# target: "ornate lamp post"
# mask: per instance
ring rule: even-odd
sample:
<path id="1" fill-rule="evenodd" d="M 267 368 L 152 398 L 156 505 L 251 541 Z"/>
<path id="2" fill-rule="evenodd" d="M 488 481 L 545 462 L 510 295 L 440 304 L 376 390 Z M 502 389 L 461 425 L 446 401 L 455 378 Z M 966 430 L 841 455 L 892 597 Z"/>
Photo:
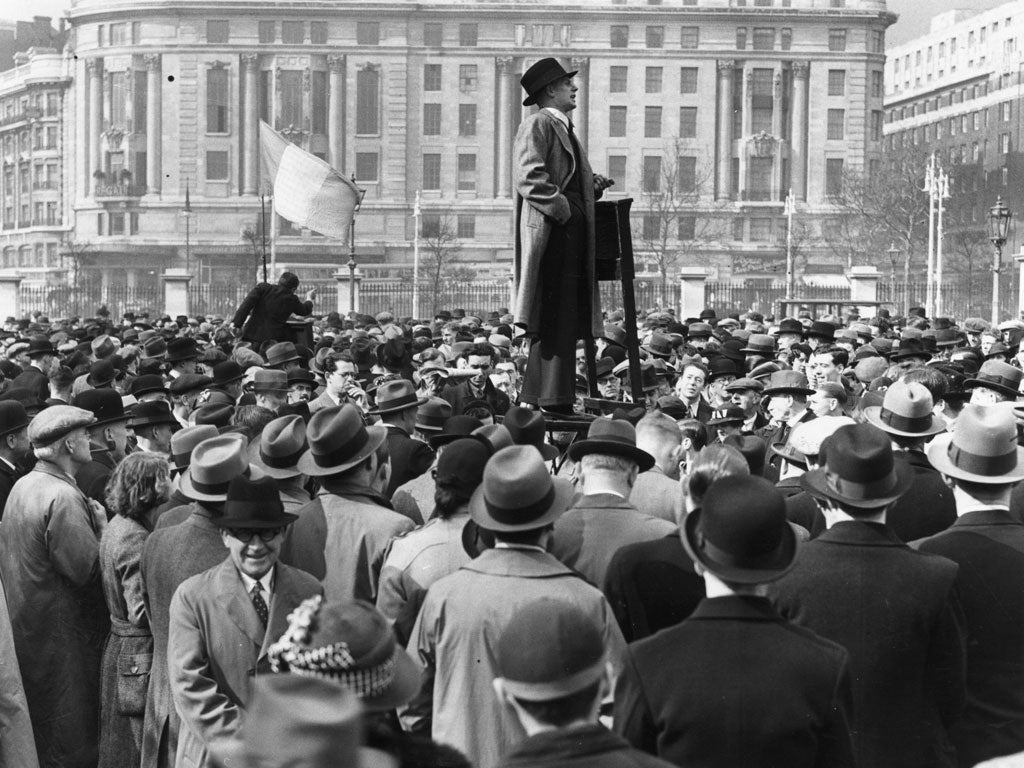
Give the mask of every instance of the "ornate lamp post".
<path id="1" fill-rule="evenodd" d="M 1001 263 L 1002 247 L 1006 243 L 1010 221 L 1012 214 L 999 196 L 995 205 L 990 208 L 988 219 L 988 236 L 994 247 L 993 258 L 993 281 L 991 315 L 991 321 L 994 326 L 999 323 L 999 278 L 1001 270 Z"/>
<path id="2" fill-rule="evenodd" d="M 893 240 L 890 246 L 887 250 L 887 254 L 890 260 L 891 265 L 890 280 L 890 300 L 892 301 L 894 308 L 897 306 L 896 293 L 896 265 L 901 252 Z"/>

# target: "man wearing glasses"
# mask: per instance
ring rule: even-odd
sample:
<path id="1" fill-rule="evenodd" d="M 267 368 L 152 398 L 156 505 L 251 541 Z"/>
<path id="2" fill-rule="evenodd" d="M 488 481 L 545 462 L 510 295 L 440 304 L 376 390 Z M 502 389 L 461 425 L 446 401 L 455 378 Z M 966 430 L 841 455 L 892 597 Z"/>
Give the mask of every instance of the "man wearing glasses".
<path id="1" fill-rule="evenodd" d="M 508 396 L 496 388 L 489 378 L 494 369 L 494 351 L 488 344 L 476 344 L 465 350 L 457 363 L 457 371 L 466 375 L 465 380 L 442 391 L 439 396 L 452 404 L 453 415 L 462 415 L 468 403 L 475 401 L 486 401 L 494 415 L 503 415 L 511 405 Z"/>
<path id="2" fill-rule="evenodd" d="M 270 671 L 266 660 L 267 650 L 288 628 L 287 616 L 305 599 L 323 593 L 319 582 L 303 571 L 277 562 L 285 528 L 298 517 L 284 511 L 275 480 L 266 476 L 254 481 L 242 475 L 231 481 L 222 517 L 214 519 L 229 555 L 222 563 L 181 583 L 171 602 L 168 660 L 172 697 L 182 720 L 177 752 L 177 764 L 209 765 L 207 748 L 211 741 L 235 735 L 250 697 L 254 676 Z"/>
<path id="3" fill-rule="evenodd" d="M 323 371 L 325 389 L 323 393 L 309 402 L 309 410 L 310 414 L 327 407 L 333 407 L 351 402 L 365 412 L 369 406 L 366 394 L 358 383 L 358 368 L 347 351 L 330 354 L 323 362 Z"/>

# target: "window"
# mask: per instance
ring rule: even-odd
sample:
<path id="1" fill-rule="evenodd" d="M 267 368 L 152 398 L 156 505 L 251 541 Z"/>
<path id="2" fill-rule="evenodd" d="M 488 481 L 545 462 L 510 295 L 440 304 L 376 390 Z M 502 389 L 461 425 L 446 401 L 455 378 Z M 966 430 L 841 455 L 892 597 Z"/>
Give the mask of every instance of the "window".
<path id="1" fill-rule="evenodd" d="M 644 240 L 651 241 L 657 241 L 661 239 L 661 218 L 656 214 L 645 214 L 642 218 L 642 236 Z"/>
<path id="2" fill-rule="evenodd" d="M 842 194 L 842 181 L 844 166 L 844 160 L 840 158 L 826 158 L 825 191 L 827 196 L 832 197 Z"/>
<path id="3" fill-rule="evenodd" d="M 471 239 L 475 238 L 475 216 L 471 215 L 461 214 L 457 216 L 457 237 L 460 239 Z"/>
<path id="4" fill-rule="evenodd" d="M 430 47 L 441 47 L 443 43 L 443 24 L 439 23 L 424 23 L 424 45 Z"/>
<path id="5" fill-rule="evenodd" d="M 624 48 L 628 47 L 629 37 L 629 29 L 628 25 L 612 25 L 610 31 L 610 47 L 615 48 Z"/>
<path id="6" fill-rule="evenodd" d="M 362 135 L 374 135 L 379 133 L 379 71 L 373 68 L 367 68 L 357 72 L 356 85 L 356 133 Z"/>
<path id="7" fill-rule="evenodd" d="M 879 71 L 871 71 L 871 97 L 880 98 L 883 96 L 883 72 Z"/>
<path id="8" fill-rule="evenodd" d="M 732 223 L 732 239 L 736 241 L 744 241 L 744 228 L 745 220 L 741 217 L 734 217 Z"/>
<path id="9" fill-rule="evenodd" d="M 125 71 L 117 71 L 109 73 L 110 97 L 110 125 L 122 128 L 126 127 L 126 103 L 127 89 L 126 85 L 127 77 Z M 28 149 L 24 141 L 22 149 Z"/>
<path id="10" fill-rule="evenodd" d="M 678 239 L 683 241 L 694 240 L 696 237 L 696 217 L 684 215 L 678 218 Z"/>
<path id="11" fill-rule="evenodd" d="M 478 25 L 475 23 L 464 23 L 459 25 L 459 45 L 465 47 L 475 47 L 478 43 Z"/>
<path id="12" fill-rule="evenodd" d="M 980 146 L 978 141 L 974 141 L 972 144 L 972 162 L 976 163 L 980 162 L 981 156 L 980 150 Z"/>
<path id="13" fill-rule="evenodd" d="M 357 181 L 375 182 L 378 181 L 378 154 L 375 152 L 356 152 L 355 172 Z"/>
<path id="14" fill-rule="evenodd" d="M 773 157 L 750 157 L 748 165 L 749 180 L 747 193 L 750 200 L 761 201 L 770 200 L 772 195 Z M 756 239 L 752 230 L 750 239 Z"/>
<path id="15" fill-rule="evenodd" d="M 883 53 L 885 49 L 885 32 L 882 30 L 871 30 L 869 34 L 869 40 L 870 52 L 875 53 Z M 953 39 L 951 47 L 951 51 L 955 51 L 955 39 Z"/>
<path id="16" fill-rule="evenodd" d="M 206 113 L 206 133 L 228 133 L 228 76 L 230 72 L 225 68 L 207 70 Z"/>
<path id="17" fill-rule="evenodd" d="M 441 131 L 441 122 L 442 108 L 441 104 L 424 104 L 423 109 L 423 135 L 440 135 Z"/>
<path id="18" fill-rule="evenodd" d="M 623 106 L 612 106 L 609 110 L 609 137 L 625 137 L 626 133 L 627 111 L 627 107 Z"/>
<path id="19" fill-rule="evenodd" d="M 282 21 L 282 42 L 288 44 L 301 44 L 305 41 L 304 23 L 299 21 Z"/>
<path id="20" fill-rule="evenodd" d="M 328 43 L 328 27 L 327 22 L 321 21 L 312 21 L 310 24 L 310 43 L 317 45 L 323 45 Z"/>
<path id="21" fill-rule="evenodd" d="M 615 93 L 626 93 L 628 85 L 628 67 L 624 66 L 610 66 L 610 92 Z"/>
<path id="22" fill-rule="evenodd" d="M 828 70 L 828 96 L 845 96 L 845 70 Z"/>
<path id="23" fill-rule="evenodd" d="M 643 157 L 643 168 L 642 191 L 646 193 L 656 193 L 660 191 L 661 185 L 661 157 L 648 155 Z"/>
<path id="24" fill-rule="evenodd" d="M 108 217 L 109 223 L 109 235 L 114 236 L 120 236 L 125 234 L 125 214 L 122 212 L 111 212 Z"/>
<path id="25" fill-rule="evenodd" d="M 441 190 L 441 155 L 438 153 L 428 153 L 423 155 L 423 174 L 422 185 L 424 190 Z"/>
<path id="26" fill-rule="evenodd" d="M 847 43 L 847 29 L 830 29 L 828 32 L 828 47 L 829 51 L 845 51 Z"/>
<path id="27" fill-rule="evenodd" d="M 113 23 L 109 25 L 110 41 L 110 46 L 123 45 L 127 43 L 127 27 L 125 23 Z"/>
<path id="28" fill-rule="evenodd" d="M 698 68 L 694 67 L 682 67 L 680 71 L 680 94 L 693 94 L 697 93 L 698 77 Z"/>
<path id="29" fill-rule="evenodd" d="M 440 64 L 426 64 L 424 67 L 424 83 L 423 87 L 424 91 L 440 91 L 442 86 L 442 73 Z"/>
<path id="30" fill-rule="evenodd" d="M 624 187 L 625 183 L 627 167 L 627 155 L 610 155 L 608 158 L 608 170 L 609 178 L 616 180 L 617 185 L 620 189 Z M 616 190 L 613 186 L 609 191 Z"/>
<path id="31" fill-rule="evenodd" d="M 212 181 L 217 180 L 227 180 L 229 168 L 228 155 L 228 151 L 206 151 L 206 180 Z"/>
<path id="32" fill-rule="evenodd" d="M 738 27 L 736 30 L 736 50 L 742 50 L 746 49 L 747 41 L 747 31 L 746 27 Z"/>
<path id="33" fill-rule="evenodd" d="M 303 104 L 303 73 L 298 70 L 281 70 L 280 75 L 280 120 L 282 126 L 303 127 L 305 122 Z"/>
<path id="34" fill-rule="evenodd" d="M 662 108 L 655 106 L 647 106 L 645 109 L 645 115 L 644 134 L 645 138 L 656 138 L 661 136 Z"/>
<path id="35" fill-rule="evenodd" d="M 697 158 L 694 156 L 679 156 L 677 159 L 677 175 L 676 184 L 678 192 L 687 193 L 696 192 L 696 162 Z"/>
<path id="36" fill-rule="evenodd" d="M 772 234 L 772 219 L 767 217 L 752 217 L 750 220 L 750 240 L 756 242 L 767 242 L 771 240 Z"/>
<path id="37" fill-rule="evenodd" d="M 981 114 L 979 111 L 975 111 L 972 115 L 972 124 L 973 130 L 977 131 L 981 129 Z"/>
<path id="38" fill-rule="evenodd" d="M 436 238 L 440 237 L 442 227 L 441 222 L 441 215 L 434 213 L 424 213 L 421 217 L 421 221 L 420 225 L 421 229 L 421 236 L 427 238 Z"/>
<path id="39" fill-rule="evenodd" d="M 751 131 L 756 134 L 762 132 L 771 133 L 772 129 L 774 109 L 774 70 L 766 68 L 758 68 L 751 71 Z"/>
<path id="40" fill-rule="evenodd" d="M 1011 116 L 1012 108 L 1010 102 L 1002 102 L 999 106 L 999 110 L 1000 120 L 1004 122 L 1011 121 Z"/>
<path id="41" fill-rule="evenodd" d="M 754 50 L 774 50 L 775 44 L 775 28 L 754 28 L 752 41 Z"/>
<path id="42" fill-rule="evenodd" d="M 379 22 L 357 22 L 356 29 L 357 45 L 378 45 L 380 41 L 380 26 Z"/>
<path id="43" fill-rule="evenodd" d="M 883 119 L 882 112 L 874 109 L 871 113 L 871 141 L 881 141 L 883 130 Z"/>
<path id="44" fill-rule="evenodd" d="M 827 112 L 827 139 L 832 140 L 842 140 L 844 137 L 845 113 L 845 109 L 829 109 Z"/>
<path id="45" fill-rule="evenodd" d="M 476 168 L 476 160 L 477 158 L 475 154 L 459 154 L 457 159 L 458 167 L 457 189 L 460 191 L 476 191 L 476 181 L 477 177 Z"/>
<path id="46" fill-rule="evenodd" d="M 475 136 L 477 133 L 477 104 L 459 104 L 459 135 L 465 137 Z"/>
<path id="47" fill-rule="evenodd" d="M 662 48 L 664 44 L 664 26 L 647 26 L 645 37 L 646 47 L 652 49 Z"/>
<path id="48" fill-rule="evenodd" d="M 688 50 L 693 50 L 698 48 L 699 44 L 699 27 L 693 26 L 686 26 L 681 28 L 681 49 Z"/>
<path id="49" fill-rule="evenodd" d="M 679 111 L 679 138 L 696 138 L 697 134 L 697 107 L 681 107 Z"/>
<path id="50" fill-rule="evenodd" d="M 258 25 L 258 35 L 260 43 L 274 43 L 276 40 L 276 22 L 272 21 L 260 21 Z"/>
<path id="51" fill-rule="evenodd" d="M 314 134 L 327 134 L 327 95 L 328 91 L 327 78 L 327 72 L 323 70 L 314 70 L 311 74 L 311 93 L 310 97 L 311 115 L 311 129 Z"/>
<path id="52" fill-rule="evenodd" d="M 227 43 L 229 40 L 229 22 L 226 20 L 208 20 L 206 30 L 206 39 L 208 43 Z"/>
<path id="53" fill-rule="evenodd" d="M 999 136 L 999 151 L 1002 155 L 1010 152 L 1010 133 L 1000 133 Z"/>
<path id="54" fill-rule="evenodd" d="M 459 66 L 459 86 L 462 91 L 474 90 L 477 86 L 477 65 L 473 64 L 465 64 Z"/>
<path id="55" fill-rule="evenodd" d="M 955 117 L 949 119 L 948 132 L 950 136 L 955 136 L 957 132 L 957 120 Z"/>
<path id="56" fill-rule="evenodd" d="M 645 93 L 660 93 L 662 89 L 663 67 L 646 67 L 645 74 Z"/>
<path id="57" fill-rule="evenodd" d="M 786 51 L 791 50 L 792 44 L 792 28 L 782 28 L 780 31 L 780 44 L 781 50 Z"/>

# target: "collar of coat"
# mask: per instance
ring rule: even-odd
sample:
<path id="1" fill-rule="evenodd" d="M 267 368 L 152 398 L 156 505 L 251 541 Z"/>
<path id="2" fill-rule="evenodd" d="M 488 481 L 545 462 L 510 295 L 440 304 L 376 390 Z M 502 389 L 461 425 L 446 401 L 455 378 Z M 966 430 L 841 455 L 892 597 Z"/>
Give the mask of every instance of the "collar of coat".
<path id="1" fill-rule="evenodd" d="M 393 506 L 389 500 L 378 491 L 369 486 L 352 482 L 346 479 L 325 478 L 322 482 L 321 494 L 327 493 L 350 500 L 371 504 L 393 510 Z"/>
<path id="2" fill-rule="evenodd" d="M 576 763 L 581 757 L 598 755 L 630 749 L 630 745 L 624 740 L 607 730 L 604 726 L 595 723 L 569 728 L 541 732 L 524 740 L 506 758 L 505 764 L 511 768 L 522 766 L 548 765 Z M 630 764 L 623 758 L 623 765 Z"/>
<path id="3" fill-rule="evenodd" d="M 562 563 L 549 553 L 530 550 L 508 549 L 488 549 L 461 569 L 495 576 L 529 578 L 551 578 L 568 576 L 579 578 L 577 574 Z"/>
<path id="4" fill-rule="evenodd" d="M 758 621 L 778 622 L 785 621 L 772 604 L 768 598 L 751 595 L 728 595 L 723 597 L 706 598 L 699 603 L 697 607 L 691 615 L 690 620 L 736 619 Z"/>
<path id="5" fill-rule="evenodd" d="M 816 541 L 833 544 L 861 546 L 902 547 L 907 547 L 889 526 L 881 523 L 865 522 L 857 520 L 844 520 L 835 524 L 819 536 Z"/>
<path id="6" fill-rule="evenodd" d="M 626 499 L 613 493 L 598 493 L 596 494 L 583 495 L 577 496 L 572 508 L 597 509 L 618 509 L 630 511 L 639 512 L 637 508 Z"/>
<path id="7" fill-rule="evenodd" d="M 965 513 L 956 520 L 951 528 L 961 528 L 1000 525 L 1022 526 L 1024 523 L 1007 509 L 1003 508 L 992 508 L 990 509 L 978 509 Z"/>

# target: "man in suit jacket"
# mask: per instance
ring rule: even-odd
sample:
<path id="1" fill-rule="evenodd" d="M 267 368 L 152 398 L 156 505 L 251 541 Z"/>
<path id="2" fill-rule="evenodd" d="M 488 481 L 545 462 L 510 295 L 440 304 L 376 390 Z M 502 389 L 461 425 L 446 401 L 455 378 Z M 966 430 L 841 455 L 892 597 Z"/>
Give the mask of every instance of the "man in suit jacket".
<path id="1" fill-rule="evenodd" d="M 306 293 L 304 302 L 294 294 L 300 282 L 297 276 L 289 272 L 283 272 L 277 285 L 273 286 L 268 283 L 261 283 L 253 288 L 239 307 L 229 326 L 242 329 L 242 340 L 253 342 L 257 347 L 265 341 L 273 340 L 282 341 L 289 340 L 287 321 L 291 315 L 309 316 L 312 312 L 312 302 L 316 295 L 315 287 Z"/>
<path id="2" fill-rule="evenodd" d="M 814 413 L 808 409 L 807 398 L 815 391 L 808 386 L 806 377 L 801 373 L 789 369 L 772 373 L 763 394 L 769 398 L 767 409 L 772 421 L 763 428 L 759 436 L 766 440 L 767 445 L 784 444 L 793 428 L 800 424 L 815 418 Z M 773 454 L 765 464 L 764 476 L 773 482 L 778 482 L 781 457 Z"/>
<path id="3" fill-rule="evenodd" d="M 566 72 L 555 58 L 547 58 L 532 64 L 520 81 L 527 95 L 523 105 L 540 107 L 521 122 L 513 147 L 513 176 L 516 189 L 516 232 L 514 274 L 516 293 L 513 322 L 524 327 L 532 340 L 520 401 L 552 409 L 570 411 L 574 400 L 576 342 L 579 338 L 603 336 L 595 267 L 594 202 L 612 182 L 592 172 L 585 152 L 575 136 L 569 114 L 576 106 L 575 72 Z"/>
<path id="4" fill-rule="evenodd" d="M 75 400 L 75 405 L 89 411 L 97 418 L 89 430 L 92 460 L 77 471 L 75 479 L 80 489 L 89 497 L 105 505 L 106 501 L 105 494 L 107 481 L 117 465 L 127 455 L 129 434 L 128 423 L 130 415 L 125 412 L 121 396 L 116 390 L 105 388 L 84 391 Z"/>
<path id="5" fill-rule="evenodd" d="M 1016 445 L 1017 433 L 1012 411 L 968 404 L 958 418 L 955 433 L 938 436 L 928 448 L 928 459 L 953 485 L 959 519 L 948 529 L 917 544 L 919 550 L 947 557 L 960 565 L 960 593 L 967 629 L 967 707 L 951 733 L 957 752 L 958 765 L 967 768 L 987 759 L 1024 751 L 1024 593 L 1021 589 L 1020 574 L 1024 573 L 1024 523 L 1010 513 L 1010 493 L 1024 478 L 1024 450 Z"/>
<path id="6" fill-rule="evenodd" d="M 885 524 L 887 507 L 913 485 L 911 467 L 894 459 L 888 436 L 869 423 L 841 427 L 821 445 L 824 466 L 802 475 L 801 484 L 824 505 L 828 530 L 804 546 L 793 570 L 771 587 L 779 610 L 802 625 L 844 646 L 849 652 L 854 705 L 851 725 L 858 764 L 875 768 L 952 767 L 956 761 L 948 730 L 959 716 L 964 704 L 964 645 L 957 589 L 957 565 L 949 560 L 909 549 Z"/>
<path id="7" fill-rule="evenodd" d="M 413 383 L 405 379 L 384 382 L 376 391 L 376 408 L 368 412 L 372 415 L 378 415 L 387 431 L 388 452 L 391 463 L 390 477 L 384 495 L 390 499 L 398 487 L 426 472 L 433 464 L 435 454 L 428 444 L 411 436 L 415 433 L 418 408 L 428 401 L 426 397 L 418 397 Z"/>
<path id="8" fill-rule="evenodd" d="M 439 397 L 447 401 L 452 407 L 453 415 L 463 415 L 468 404 L 474 401 L 485 401 L 494 415 L 504 415 L 510 407 L 510 400 L 506 394 L 494 386 L 489 377 L 494 365 L 495 358 L 494 349 L 488 344 L 481 343 L 470 346 L 460 354 L 458 361 L 474 372 L 473 377 L 468 377 L 459 383 L 441 390 Z"/>
<path id="9" fill-rule="evenodd" d="M 22 462 L 31 450 L 31 444 L 27 437 L 29 417 L 23 405 L 17 401 L 0 401 L 0 518 L 2 518 L 7 499 L 16 481 L 23 476 Z"/>
<path id="10" fill-rule="evenodd" d="M 785 620 L 764 596 L 764 585 L 788 572 L 796 559 L 797 537 L 786 521 L 783 498 L 764 478 L 738 475 L 713 483 L 703 499 L 703 506 L 686 517 L 683 543 L 706 584 L 708 596 L 686 622 L 628 646 L 623 662 L 623 671 L 615 690 L 614 729 L 635 747 L 680 766 L 699 765 L 705 768 L 841 767 L 854 765 L 847 723 L 849 705 L 848 654 L 843 648 Z"/>
<path id="11" fill-rule="evenodd" d="M 368 398 L 358 382 L 359 371 L 350 354 L 346 352 L 332 352 L 323 360 L 323 374 L 325 385 L 324 391 L 308 403 L 310 416 L 321 409 L 351 403 L 366 411 Z"/>
<path id="12" fill-rule="evenodd" d="M 183 582 L 171 599 L 168 664 L 172 696 L 183 726 L 177 748 L 176 765 L 180 768 L 212 768 L 215 764 L 207 751 L 211 742 L 236 735 L 249 700 L 254 676 L 269 671 L 269 663 L 265 661 L 268 648 L 288 627 L 288 615 L 305 599 L 321 594 L 320 583 L 304 571 L 276 563 L 285 528 L 297 517 L 284 511 L 274 479 L 268 477 L 253 481 L 240 476 L 230 483 L 223 515 L 214 520 L 229 555 L 222 563 Z"/>
<path id="13" fill-rule="evenodd" d="M 681 502 L 680 471 L 680 461 L 683 455 L 682 435 L 676 421 L 663 413 L 655 411 L 642 418 L 636 425 L 636 435 L 637 447 L 651 455 L 655 460 L 654 465 L 646 471 L 639 473 L 630 493 L 630 502 L 642 512 L 674 523 L 677 518 L 677 511 Z"/>

